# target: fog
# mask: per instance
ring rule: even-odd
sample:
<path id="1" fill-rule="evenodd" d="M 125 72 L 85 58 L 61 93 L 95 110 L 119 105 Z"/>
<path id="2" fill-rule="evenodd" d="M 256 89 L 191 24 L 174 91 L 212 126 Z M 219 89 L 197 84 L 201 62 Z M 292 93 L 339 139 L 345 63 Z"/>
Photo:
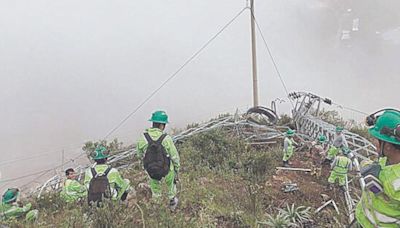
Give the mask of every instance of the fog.
<path id="1" fill-rule="evenodd" d="M 0 171 L 3 179 L 13 178 L 53 167 L 61 163 L 61 150 L 65 151 L 67 159 L 79 154 L 83 141 L 101 139 L 179 67 L 212 36 L 247 4 L 244 0 L 212 0 L 115 1 L 93 0 L 84 1 L 66 0 L 53 1 L 3 0 L 0 4 L 0 124 L 1 150 Z M 282 1 L 256 0 L 256 18 L 267 40 L 282 75 L 290 91 L 309 91 L 331 99 L 340 104 L 367 112 L 371 112 L 383 107 L 399 107 L 397 91 L 400 84 L 400 53 L 400 2 L 393 0 L 374 1 L 370 0 L 337 1 L 325 0 L 288 0 Z M 236 108 L 244 110 L 252 105 L 252 95 L 249 11 L 245 11 L 240 17 L 131 118 L 110 138 L 117 137 L 127 144 L 133 143 L 144 129 L 149 126 L 148 119 L 153 110 L 165 109 L 170 116 L 171 123 L 167 128 L 181 128 L 192 122 L 204 121 L 222 112 L 234 112 Z M 267 105 L 276 98 L 287 98 L 258 32 L 257 48 L 260 95 L 261 104 Z M 363 115 L 338 109 L 340 113 L 348 118 L 361 120 Z M 31 177 L 0 186 L 21 185 L 35 177 Z M 289 112 L 289 102 L 278 105 L 280 113 Z"/>

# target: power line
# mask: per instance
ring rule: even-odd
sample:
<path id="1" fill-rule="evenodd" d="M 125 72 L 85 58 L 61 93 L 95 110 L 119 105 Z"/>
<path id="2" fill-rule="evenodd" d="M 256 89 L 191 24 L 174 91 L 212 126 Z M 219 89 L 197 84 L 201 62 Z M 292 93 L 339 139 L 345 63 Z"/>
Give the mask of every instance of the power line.
<path id="1" fill-rule="evenodd" d="M 117 130 L 131 117 L 153 97 L 170 81 L 174 78 L 191 62 L 205 49 L 226 29 L 248 8 L 246 7 L 240 11 L 213 36 L 199 49 L 179 67 L 172 75 L 168 78 L 156 89 L 141 103 L 115 127 L 103 138 L 106 139 Z M 11 182 L 33 176 L 40 175 L 31 181 L 24 185 L 25 186 L 37 180 L 37 179 L 51 171 L 63 166 L 71 161 L 75 160 L 85 154 L 85 152 L 82 152 L 76 157 L 64 163 L 53 168 L 44 170 L 30 174 L 22 176 L 1 181 L 1 183 L 6 183 Z M 33 156 L 24 160 L 26 160 L 35 158 L 39 156 Z M 13 162 L 17 160 L 8 161 L 8 162 Z"/>
<path id="2" fill-rule="evenodd" d="M 25 178 L 37 175 L 44 173 L 46 173 L 55 169 L 53 168 L 49 169 L 43 170 L 37 172 L 21 176 L 17 177 L 4 180 L 0 181 L 0 183 L 2 183 L 13 182 L 21 179 L 25 179 Z"/>
<path id="3" fill-rule="evenodd" d="M 46 155 L 49 155 L 53 153 L 44 153 L 42 154 L 36 154 L 38 155 L 23 158 L 8 160 L 0 162 L 0 166 L 7 165 L 18 162 L 22 161 L 31 160 L 42 157 Z"/>
<path id="4" fill-rule="evenodd" d="M 2 161 L 0 162 L 0 166 L 4 165 L 8 165 L 14 163 L 22 161 L 30 160 L 45 156 L 46 155 L 55 154 L 66 148 L 68 148 L 64 151 L 71 151 L 83 148 L 81 144 L 72 144 L 56 149 L 50 152 L 46 152 L 32 155 L 32 156 L 20 158 L 10 159 L 11 160 Z"/>
<path id="5" fill-rule="evenodd" d="M 170 81 L 177 76 L 179 72 L 180 72 L 191 62 L 212 42 L 227 28 L 248 8 L 246 7 L 240 11 L 226 24 L 213 36 L 199 49 L 189 58 L 169 77 L 156 89 L 141 103 L 130 113 L 117 125 L 104 137 L 106 139 L 117 130 L 132 116 L 143 106 L 155 95 Z"/>
<path id="6" fill-rule="evenodd" d="M 279 70 L 276 62 L 274 57 L 273 56 L 268 44 L 263 34 L 258 22 L 255 17 L 254 13 L 250 10 L 250 12 L 256 24 L 256 26 L 258 30 L 259 31 L 268 54 L 272 62 L 276 72 L 279 78 L 287 96 L 289 96 L 289 93 L 287 87 Z M 293 108 L 294 106 L 293 102 L 289 99 L 289 100 L 291 104 Z"/>
<path id="7" fill-rule="evenodd" d="M 353 108 L 347 107 L 336 103 L 332 103 L 335 105 L 340 108 L 350 110 L 348 111 L 352 111 L 360 114 L 366 115 L 370 115 L 367 113 Z"/>
<path id="8" fill-rule="evenodd" d="M 241 10 L 230 20 L 213 36 L 192 55 L 169 77 L 157 88 L 142 102 L 130 113 L 115 127 L 104 137 L 106 139 L 117 130 L 131 117 L 138 111 L 170 81 L 174 78 L 191 62 L 205 49 L 223 32 L 249 7 L 245 7 Z M 66 164 L 70 162 L 69 161 L 62 164 L 51 169 L 43 170 L 35 173 L 14 178 L 2 181 L 2 183 L 10 182 L 41 174 L 44 173 L 45 174 Z M 37 156 L 33 156 L 25 159 L 18 159 L 21 160 L 27 160 L 42 156 L 41 154 Z M 82 153 L 72 160 L 76 159 L 86 153 L 82 151 Z M 19 161 L 17 160 L 12 160 L 10 161 L 4 162 L 1 164 L 12 162 Z M 33 181 L 37 179 L 36 177 Z"/>
<path id="9" fill-rule="evenodd" d="M 23 189 L 28 186 L 32 183 L 38 180 L 42 177 L 47 174 L 51 171 L 54 170 L 53 168 L 52 170 L 48 171 L 45 172 L 31 180 L 26 183 L 19 188 Z"/>
<path id="10" fill-rule="evenodd" d="M 2 184 L 16 181 L 22 179 L 24 179 L 28 177 L 40 175 L 39 177 L 36 177 L 31 181 L 27 183 L 20 187 L 23 187 L 33 182 L 40 178 L 42 176 L 58 168 L 62 167 L 62 166 L 74 161 L 75 160 L 81 157 L 85 154 L 85 152 L 81 152 L 75 157 L 63 163 L 52 168 L 47 169 L 43 170 L 33 173 L 17 177 L 4 180 L 0 181 Z"/>
<path id="11" fill-rule="evenodd" d="M 287 87 L 280 72 L 278 68 L 275 60 L 269 47 L 264 35 L 263 34 L 259 24 L 255 17 L 255 16 L 252 11 L 251 13 L 256 23 L 256 25 L 258 30 L 266 47 L 268 53 L 270 57 L 278 76 L 287 95 L 289 94 L 288 91 Z M 340 108 L 345 109 L 358 113 L 365 115 L 368 115 L 368 113 L 352 108 L 348 107 L 336 103 L 332 103 L 334 104 Z M 292 101 L 289 99 L 290 103 L 291 101 L 292 106 L 294 106 Z"/>

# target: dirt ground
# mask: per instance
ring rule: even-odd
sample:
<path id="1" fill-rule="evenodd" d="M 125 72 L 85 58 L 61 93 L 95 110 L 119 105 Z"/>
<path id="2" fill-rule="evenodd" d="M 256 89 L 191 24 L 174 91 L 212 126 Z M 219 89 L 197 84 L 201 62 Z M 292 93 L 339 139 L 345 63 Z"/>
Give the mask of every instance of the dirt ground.
<path id="1" fill-rule="evenodd" d="M 339 208 L 339 215 L 331 204 L 327 206 L 314 216 L 314 223 L 311 227 L 334 227 L 342 227 L 347 221 L 347 213 L 347 209 L 343 193 L 337 185 L 333 189 L 329 190 L 327 180 L 330 173 L 330 165 L 312 165 L 316 161 L 309 157 L 307 152 L 298 152 L 291 158 L 290 167 L 312 169 L 312 172 L 294 171 L 277 170 L 274 175 L 265 182 L 265 197 L 264 202 L 270 207 L 281 208 L 288 204 L 294 204 L 297 206 L 303 205 L 312 207 L 312 212 L 321 206 L 330 199 L 333 199 Z M 285 194 L 281 189 L 288 183 L 294 183 L 298 185 L 299 190 Z M 320 171 L 315 171 L 316 168 L 320 168 Z"/>

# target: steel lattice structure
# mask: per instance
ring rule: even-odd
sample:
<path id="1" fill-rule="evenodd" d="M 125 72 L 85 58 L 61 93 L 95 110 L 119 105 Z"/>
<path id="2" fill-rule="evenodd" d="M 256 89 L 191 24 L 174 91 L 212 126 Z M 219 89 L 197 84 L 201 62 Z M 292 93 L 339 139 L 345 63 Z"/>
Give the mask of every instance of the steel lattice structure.
<path id="1" fill-rule="evenodd" d="M 272 126 L 271 120 L 275 122 L 275 117 L 267 116 L 258 113 L 248 112 L 244 114 L 239 114 L 238 112 L 234 115 L 222 116 L 218 118 L 187 129 L 174 136 L 173 137 L 174 142 L 185 140 L 185 139 L 194 135 L 213 130 L 219 130 L 229 134 L 238 135 L 246 140 L 250 144 L 271 144 L 276 143 L 275 139 L 283 138 L 284 136 L 281 129 L 287 129 L 284 127 L 280 127 Z M 128 149 L 120 151 L 110 157 L 108 163 L 119 169 L 123 169 L 129 167 L 133 162 L 133 158 L 136 152 L 135 145 L 133 145 Z M 33 195 L 41 196 L 43 192 L 54 191 L 59 191 L 62 186 L 63 176 L 55 175 L 33 191 Z M 89 165 L 82 167 L 77 167 L 76 169 L 80 174 L 80 178 Z M 277 116 L 272 110 L 259 107 L 256 109 L 272 113 L 272 116 Z"/>
<path id="2" fill-rule="evenodd" d="M 324 103 L 329 105 L 333 104 L 331 100 L 326 98 L 322 98 L 314 94 L 302 92 L 294 92 L 289 94 L 289 98 L 296 103 L 292 113 L 296 126 L 299 132 L 309 136 L 314 139 L 321 135 L 325 135 L 331 145 L 333 142 L 336 128 L 337 127 L 322 120 L 319 117 L 321 105 Z M 370 156 L 377 156 L 376 147 L 368 140 L 356 134 L 344 129 L 343 133 L 352 152 L 350 157 L 357 172 L 357 177 L 360 177 L 360 162 L 363 160 L 370 160 Z M 353 221 L 354 217 L 354 210 L 356 203 L 355 199 L 360 197 L 355 194 L 355 188 L 349 188 L 349 180 L 346 180 L 346 192 L 343 194 L 346 202 L 349 217 L 349 221 Z"/>
<path id="3" fill-rule="evenodd" d="M 223 116 L 187 129 L 174 136 L 173 139 L 175 142 L 182 141 L 189 137 L 209 131 L 218 129 L 226 134 L 231 134 L 239 136 L 243 138 L 250 144 L 273 144 L 284 137 L 284 132 L 288 127 L 275 125 L 278 117 L 275 112 L 275 108 L 271 109 L 260 107 L 256 107 L 249 110 L 248 113 Z M 314 94 L 302 92 L 294 92 L 289 94 L 289 97 L 295 104 L 292 110 L 292 117 L 298 131 L 297 135 L 307 141 L 314 140 L 321 135 L 325 135 L 329 143 L 333 142 L 336 126 L 329 123 L 325 122 L 319 117 L 321 105 L 326 104 L 332 104 L 331 100 L 326 98 L 322 98 Z M 359 174 L 360 169 L 358 164 L 362 160 L 367 160 L 372 156 L 377 155 L 375 146 L 368 140 L 360 136 L 349 131 L 344 130 L 344 134 L 354 156 L 352 158 L 354 165 Z M 134 144 L 130 149 L 123 150 L 110 157 L 108 162 L 117 168 L 122 169 L 126 168 L 132 165 L 133 158 L 136 152 Z M 56 174 L 33 192 L 39 197 L 43 192 L 52 191 L 59 191 L 62 185 L 62 177 Z M 353 195 L 348 186 L 344 196 L 346 202 L 350 220 L 354 219 L 354 209 L 356 202 L 354 194 Z M 85 170 L 89 165 L 81 167 L 77 167 L 81 177 Z"/>

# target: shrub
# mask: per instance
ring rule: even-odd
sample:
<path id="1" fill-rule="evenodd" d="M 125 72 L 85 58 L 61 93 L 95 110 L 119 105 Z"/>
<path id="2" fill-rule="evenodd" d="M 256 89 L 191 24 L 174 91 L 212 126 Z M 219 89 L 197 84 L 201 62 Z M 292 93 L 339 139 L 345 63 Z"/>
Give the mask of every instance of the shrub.
<path id="1" fill-rule="evenodd" d="M 258 221 L 257 223 L 257 227 L 279 228 L 287 228 L 291 226 L 293 226 L 296 224 L 291 223 L 290 220 L 287 215 L 283 214 L 279 212 L 275 217 L 271 216 L 272 215 L 267 214 L 267 220 L 265 221 Z"/>
<path id="2" fill-rule="evenodd" d="M 310 212 L 311 208 L 309 207 L 302 206 L 296 207 L 295 206 L 293 203 L 291 206 L 287 205 L 286 209 L 279 209 L 279 211 L 289 219 L 291 223 L 296 224 L 301 227 L 303 227 L 303 223 L 304 224 L 311 221 L 311 216 Z"/>

